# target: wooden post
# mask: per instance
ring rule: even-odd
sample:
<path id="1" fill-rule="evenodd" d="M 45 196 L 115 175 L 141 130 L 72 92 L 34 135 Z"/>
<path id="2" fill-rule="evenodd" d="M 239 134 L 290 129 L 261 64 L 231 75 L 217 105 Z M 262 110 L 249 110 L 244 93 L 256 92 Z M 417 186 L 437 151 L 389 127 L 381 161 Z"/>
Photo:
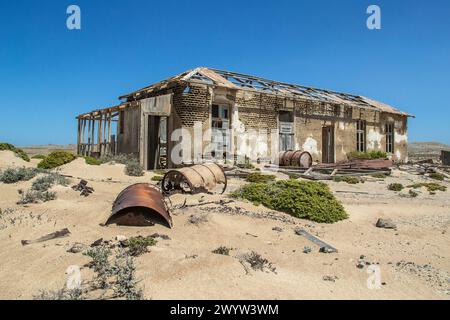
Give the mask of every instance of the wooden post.
<path id="1" fill-rule="evenodd" d="M 90 141 L 89 156 L 93 155 L 92 154 L 94 145 L 95 129 L 95 116 L 94 118 L 91 114 L 91 120 L 92 124 L 91 129 L 91 136 Z"/>
<path id="2" fill-rule="evenodd" d="M 104 117 L 104 121 L 103 138 L 103 151 L 102 155 L 104 152 L 106 155 L 107 149 L 107 143 L 106 145 L 107 141 L 106 142 L 107 134 L 107 114 L 105 114 Z"/>
<path id="3" fill-rule="evenodd" d="M 87 148 L 85 156 L 89 155 L 90 153 L 91 137 L 91 126 L 92 126 L 91 122 L 92 122 L 90 117 L 87 121 L 88 121 L 88 125 L 87 138 Z"/>
<path id="4" fill-rule="evenodd" d="M 85 156 L 86 154 L 86 124 L 87 122 L 85 118 L 83 118 L 82 133 L 82 155 Z"/>
<path id="5" fill-rule="evenodd" d="M 108 150 L 107 152 L 108 154 L 112 152 L 111 147 L 111 122 L 112 114 L 113 113 L 109 112 L 108 119 L 108 135 L 107 140 L 108 138 Z"/>
<path id="6" fill-rule="evenodd" d="M 98 150 L 99 154 L 101 154 L 102 144 L 102 137 L 103 131 L 102 133 L 103 127 L 103 116 L 101 113 L 99 119 L 98 136 Z"/>
<path id="7" fill-rule="evenodd" d="M 77 155 L 80 155 L 81 147 L 80 143 L 81 141 L 81 121 L 78 117 L 78 123 L 77 140 Z"/>

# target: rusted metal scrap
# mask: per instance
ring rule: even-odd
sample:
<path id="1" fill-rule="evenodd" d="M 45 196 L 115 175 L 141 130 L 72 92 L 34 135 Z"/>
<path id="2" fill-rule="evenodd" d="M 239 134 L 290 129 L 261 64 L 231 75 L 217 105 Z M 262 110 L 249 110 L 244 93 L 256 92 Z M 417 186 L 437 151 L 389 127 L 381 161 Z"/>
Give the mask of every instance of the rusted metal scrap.
<path id="1" fill-rule="evenodd" d="M 87 184 L 89 183 L 85 180 L 81 180 L 78 185 L 75 185 L 71 188 L 76 191 L 81 191 L 80 195 L 83 196 L 87 197 L 88 196 L 95 191 L 94 190 L 92 187 L 88 187 Z"/>
<path id="2" fill-rule="evenodd" d="M 70 235 L 70 231 L 66 228 L 65 229 L 46 235 L 35 240 L 21 240 L 21 243 L 23 246 L 31 244 L 36 243 L 42 242 L 58 238 L 66 237 L 66 236 Z"/>
<path id="3" fill-rule="evenodd" d="M 290 150 L 289 151 L 285 151 L 281 153 L 280 152 L 279 161 L 279 165 L 285 167 L 289 167 L 310 168 L 312 165 L 312 157 L 310 153 L 306 151 L 296 150 L 297 151 Z"/>
<path id="4" fill-rule="evenodd" d="M 222 167 L 214 163 L 206 163 L 182 168 L 169 171 L 164 177 L 162 181 L 162 190 L 167 193 L 178 192 L 189 193 L 193 194 L 205 192 L 218 193 L 222 193 L 226 190 L 227 184 L 227 178 Z"/>
<path id="5" fill-rule="evenodd" d="M 105 225 L 114 224 L 128 226 L 151 226 L 158 222 L 167 224 L 170 228 L 173 226 L 173 222 L 161 192 L 158 188 L 150 184 L 140 183 L 128 187 L 119 194 L 113 204 L 112 213 Z"/>

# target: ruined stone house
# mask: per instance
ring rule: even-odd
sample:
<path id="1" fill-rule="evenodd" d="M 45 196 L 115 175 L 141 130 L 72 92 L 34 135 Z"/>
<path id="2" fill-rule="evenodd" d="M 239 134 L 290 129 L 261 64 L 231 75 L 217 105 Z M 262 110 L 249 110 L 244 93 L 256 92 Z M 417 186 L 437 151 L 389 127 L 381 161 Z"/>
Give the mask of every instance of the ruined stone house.
<path id="1" fill-rule="evenodd" d="M 280 150 L 305 150 L 310 152 L 314 161 L 328 163 L 345 160 L 349 152 L 378 150 L 387 152 L 394 161 L 403 162 L 407 160 L 407 120 L 410 115 L 393 107 L 366 97 L 269 80 L 253 76 L 201 67 L 194 69 L 120 97 L 121 103 L 115 106 L 93 111 L 78 116 L 78 154 L 98 156 L 110 153 L 135 154 L 146 169 L 175 166 L 170 156 L 177 143 L 171 139 L 173 131 L 180 128 L 194 136 L 194 123 L 201 123 L 201 129 L 205 139 L 203 146 L 213 138 L 210 133 L 211 128 L 224 131 L 233 128 L 220 142 L 222 149 L 234 155 L 245 155 L 253 160 L 261 156 L 258 151 L 266 151 L 276 146 Z M 276 133 L 276 145 L 272 134 L 265 141 L 252 141 L 247 144 L 259 150 L 255 153 L 239 147 L 237 140 L 243 137 L 245 132 L 261 129 Z M 194 161 L 208 156 L 197 154 L 195 147 L 190 145 L 190 158 Z"/>

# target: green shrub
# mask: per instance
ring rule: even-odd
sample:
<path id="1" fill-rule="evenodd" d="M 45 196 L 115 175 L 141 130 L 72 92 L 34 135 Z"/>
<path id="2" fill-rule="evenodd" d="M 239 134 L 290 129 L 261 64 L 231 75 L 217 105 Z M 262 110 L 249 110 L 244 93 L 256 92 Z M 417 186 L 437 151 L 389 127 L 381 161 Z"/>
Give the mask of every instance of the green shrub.
<path id="1" fill-rule="evenodd" d="M 46 155 L 40 154 L 39 154 L 32 156 L 31 159 L 41 159 L 41 160 L 46 158 Z"/>
<path id="2" fill-rule="evenodd" d="M 51 153 L 44 159 L 38 164 L 38 168 L 47 169 L 52 169 L 63 165 L 71 162 L 76 159 L 76 156 L 72 153 L 64 151 L 56 151 Z"/>
<path id="3" fill-rule="evenodd" d="M 300 174 L 294 173 L 288 173 L 289 179 L 291 179 L 295 180 L 300 178 L 301 176 Z"/>
<path id="4" fill-rule="evenodd" d="M 393 183 L 388 185 L 388 190 L 395 191 L 402 191 L 404 188 L 403 184 L 399 183 Z"/>
<path id="5" fill-rule="evenodd" d="M 276 177 L 273 175 L 265 175 L 258 172 L 254 172 L 256 173 L 251 173 L 247 176 L 246 180 L 247 182 L 258 183 L 267 183 L 271 181 L 274 181 Z"/>
<path id="6" fill-rule="evenodd" d="M 20 148 L 16 148 L 14 145 L 7 143 L 0 143 L 0 151 L 6 150 L 14 152 L 17 156 L 24 160 L 24 161 L 29 162 L 30 160 L 29 156 L 21 149 Z"/>
<path id="7" fill-rule="evenodd" d="M 359 152 L 358 152 L 357 151 L 353 152 L 348 153 L 347 157 L 350 159 L 386 159 L 387 157 L 387 153 L 382 151 Z"/>
<path id="8" fill-rule="evenodd" d="M 371 177 L 380 179 L 384 179 L 388 176 L 382 173 L 375 173 L 377 174 L 372 174 Z"/>
<path id="9" fill-rule="evenodd" d="M 1 173 L 0 177 L 0 181 L 6 184 L 10 184 L 15 183 L 21 181 L 26 181 L 30 180 L 36 176 L 38 173 L 40 171 L 34 168 L 9 168 L 7 169 Z"/>
<path id="10" fill-rule="evenodd" d="M 241 169 L 255 169 L 255 167 L 252 163 L 248 162 L 244 162 L 246 163 L 238 163 L 236 166 Z"/>
<path id="11" fill-rule="evenodd" d="M 246 199 L 257 205 L 262 204 L 268 208 L 288 213 L 295 217 L 307 219 L 317 222 L 326 223 L 331 223 L 348 218 L 348 216 L 343 206 L 334 196 L 327 185 L 321 182 L 290 180 L 285 181 L 278 181 L 272 184 L 252 183 L 244 186 L 231 194 L 232 197 Z"/>
<path id="12" fill-rule="evenodd" d="M 140 163 L 136 161 L 131 161 L 127 163 L 125 169 L 125 174 L 129 176 L 143 176 L 144 174 L 144 170 Z"/>
<path id="13" fill-rule="evenodd" d="M 350 176 L 337 176 L 333 178 L 334 183 L 335 182 L 345 182 L 349 184 L 357 184 L 361 182 L 361 181 L 358 177 Z"/>
<path id="14" fill-rule="evenodd" d="M 412 188 L 415 189 L 419 188 L 424 187 L 430 192 L 440 191 L 445 192 L 447 189 L 447 187 L 439 184 L 437 183 L 418 183 L 408 186 L 408 188 Z"/>
<path id="15" fill-rule="evenodd" d="M 439 173 L 431 173 L 430 172 L 429 177 L 432 179 L 440 181 L 444 181 L 445 177 L 445 176 Z"/>
<path id="16" fill-rule="evenodd" d="M 45 191 L 49 190 L 52 186 L 56 184 L 66 186 L 68 185 L 69 181 L 66 177 L 60 175 L 55 173 L 50 173 L 46 175 L 37 179 L 33 182 L 32 187 L 31 189 L 37 191 Z"/>
<path id="17" fill-rule="evenodd" d="M 128 254 L 131 256 L 138 256 L 143 254 L 147 252 L 147 247 L 156 245 L 157 241 L 152 237 L 145 237 L 140 236 L 136 237 L 132 237 L 126 241 L 126 245 L 128 248 Z"/>
<path id="18" fill-rule="evenodd" d="M 102 164 L 103 163 L 99 160 L 93 157 L 87 156 L 86 155 L 85 160 L 86 164 L 91 165 L 93 165 L 98 166 Z"/>
<path id="19" fill-rule="evenodd" d="M 156 175 L 152 177 L 151 180 L 154 181 L 158 182 L 162 181 L 163 177 L 164 176 Z"/>

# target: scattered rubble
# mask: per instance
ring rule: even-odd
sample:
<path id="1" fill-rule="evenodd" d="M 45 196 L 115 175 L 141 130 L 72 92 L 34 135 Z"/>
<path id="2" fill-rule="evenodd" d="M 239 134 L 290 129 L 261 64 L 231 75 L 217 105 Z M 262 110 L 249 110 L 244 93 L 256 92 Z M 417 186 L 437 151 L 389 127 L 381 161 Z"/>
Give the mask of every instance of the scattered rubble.
<path id="1" fill-rule="evenodd" d="M 326 281 L 333 282 L 337 282 L 335 281 L 339 279 L 338 278 L 337 276 L 333 276 L 325 275 L 327 276 L 323 276 L 323 280 Z"/>
<path id="2" fill-rule="evenodd" d="M 311 247 L 305 246 L 303 250 L 303 253 L 308 254 L 312 252 L 312 251 Z"/>
<path id="3" fill-rule="evenodd" d="M 94 189 L 91 187 L 87 187 L 88 181 L 82 179 L 79 183 L 80 184 L 72 186 L 72 189 L 76 191 L 80 191 L 81 192 L 80 195 L 81 196 L 87 197 L 94 192 Z"/>
<path id="4" fill-rule="evenodd" d="M 398 262 L 393 266 L 396 271 L 405 272 L 413 274 L 430 284 L 434 288 L 443 293 L 450 295 L 450 273 L 446 271 L 437 269 L 430 264 L 420 265 L 413 262 L 408 262 L 403 260 Z"/>

